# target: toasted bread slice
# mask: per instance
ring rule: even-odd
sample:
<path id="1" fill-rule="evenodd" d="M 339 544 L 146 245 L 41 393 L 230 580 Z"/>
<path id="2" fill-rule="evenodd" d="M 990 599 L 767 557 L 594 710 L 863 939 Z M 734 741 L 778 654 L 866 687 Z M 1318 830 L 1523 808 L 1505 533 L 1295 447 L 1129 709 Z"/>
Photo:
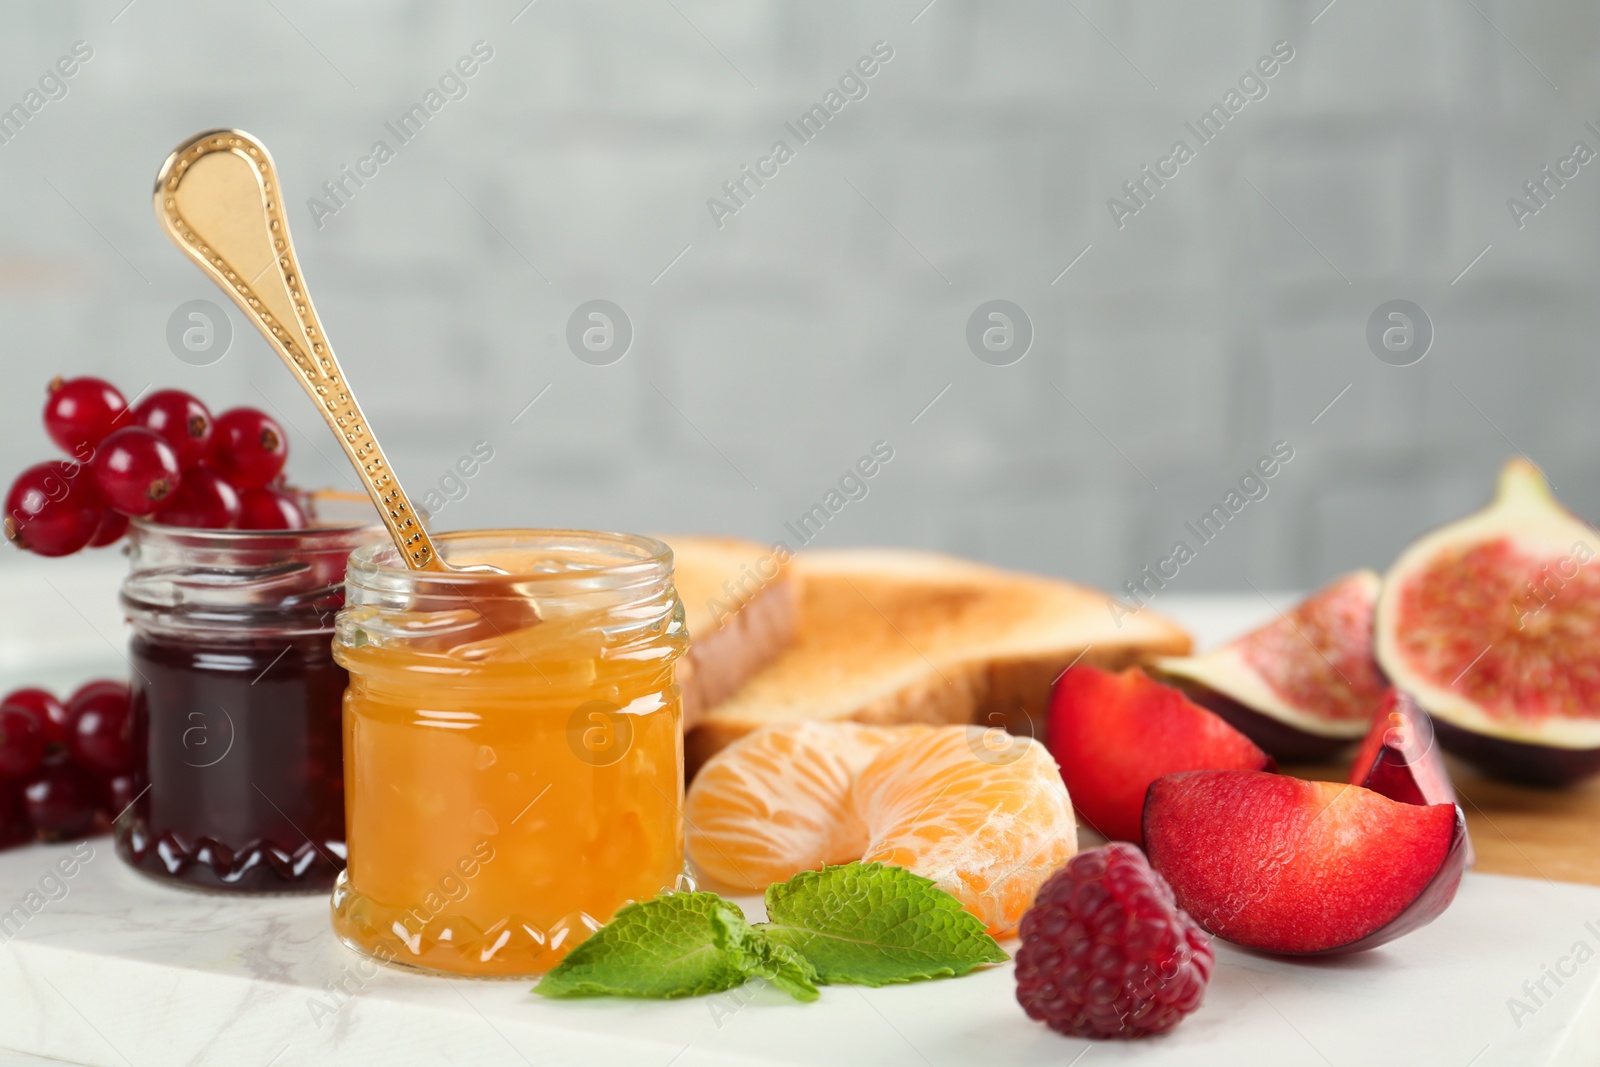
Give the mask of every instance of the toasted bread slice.
<path id="1" fill-rule="evenodd" d="M 1104 593 L 1062 581 L 1008 571 L 932 553 L 889 549 L 851 549 L 801 552 L 791 564 L 802 588 L 798 631 L 793 644 L 739 690 L 707 711 L 686 740 L 686 757 L 691 770 L 736 738 L 769 723 L 805 720 L 875 723 L 982 723 L 1039 736 L 1054 679 L 1076 660 L 1113 670 L 1160 655 L 1184 654 L 1192 645 L 1188 633 L 1148 609 L 1114 620 Z"/>
<path id="2" fill-rule="evenodd" d="M 663 538 L 674 551 L 674 578 L 691 640 L 689 651 L 679 663 L 677 678 L 683 693 L 684 724 L 687 731 L 698 723 L 704 710 L 732 695 L 754 674 L 771 662 L 793 639 L 800 604 L 787 553 L 739 538 L 688 536 Z"/>

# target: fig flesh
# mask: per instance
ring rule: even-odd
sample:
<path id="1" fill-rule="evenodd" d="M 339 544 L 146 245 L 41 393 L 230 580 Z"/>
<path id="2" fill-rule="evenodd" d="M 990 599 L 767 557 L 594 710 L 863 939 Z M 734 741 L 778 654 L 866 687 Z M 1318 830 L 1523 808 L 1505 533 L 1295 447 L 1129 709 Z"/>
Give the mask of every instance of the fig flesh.
<path id="1" fill-rule="evenodd" d="M 1503 467 L 1494 500 L 1485 509 L 1429 533 L 1405 550 L 1389 570 L 1376 608 L 1374 650 L 1384 672 L 1431 716 L 1440 744 L 1493 776 L 1523 784 L 1564 785 L 1600 771 L 1600 533 L 1559 505 L 1537 467 L 1517 457 Z"/>
<path id="2" fill-rule="evenodd" d="M 1272 756 L 1287 762 L 1318 761 L 1332 758 L 1364 736 L 1380 702 L 1386 684 L 1371 653 L 1372 615 L 1381 579 L 1372 571 L 1358 571 L 1334 581 L 1274 620 L 1220 648 L 1199 656 L 1160 658 L 1153 666 L 1165 679 L 1176 683 L 1197 703 L 1216 712 Z"/>

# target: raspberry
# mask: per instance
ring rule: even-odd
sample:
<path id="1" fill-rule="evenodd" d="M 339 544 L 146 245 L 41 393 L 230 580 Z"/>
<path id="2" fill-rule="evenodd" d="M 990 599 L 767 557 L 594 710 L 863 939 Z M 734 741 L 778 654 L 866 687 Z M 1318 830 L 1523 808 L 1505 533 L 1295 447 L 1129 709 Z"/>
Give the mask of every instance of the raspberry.
<path id="1" fill-rule="evenodd" d="M 1028 1015 L 1070 1036 L 1130 1038 L 1167 1032 L 1200 1006 L 1215 961 L 1209 938 L 1176 904 L 1171 889 L 1135 846 L 1118 843 L 1078 855 L 1041 885 L 1035 902 L 1020 924 L 1021 945 L 1015 957 L 1018 1000 Z"/>

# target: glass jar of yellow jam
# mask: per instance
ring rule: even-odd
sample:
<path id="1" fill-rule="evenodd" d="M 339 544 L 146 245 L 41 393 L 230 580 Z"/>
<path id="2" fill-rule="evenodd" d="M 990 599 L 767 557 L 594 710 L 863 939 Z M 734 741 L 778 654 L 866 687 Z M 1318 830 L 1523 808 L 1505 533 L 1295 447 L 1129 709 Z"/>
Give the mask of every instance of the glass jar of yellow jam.
<path id="1" fill-rule="evenodd" d="M 333 891 L 332 910 L 336 934 L 350 947 L 379 959 L 433 971 L 472 976 L 531 976 L 545 972 L 624 904 L 674 887 L 683 872 L 681 703 L 673 667 L 688 643 L 667 545 L 638 535 L 512 529 L 439 535 L 436 547 L 452 569 L 488 564 L 506 573 L 466 570 L 408 571 L 391 543 L 368 545 L 350 556 L 345 606 L 337 620 L 333 656 L 350 674 L 343 710 L 347 864 Z"/>

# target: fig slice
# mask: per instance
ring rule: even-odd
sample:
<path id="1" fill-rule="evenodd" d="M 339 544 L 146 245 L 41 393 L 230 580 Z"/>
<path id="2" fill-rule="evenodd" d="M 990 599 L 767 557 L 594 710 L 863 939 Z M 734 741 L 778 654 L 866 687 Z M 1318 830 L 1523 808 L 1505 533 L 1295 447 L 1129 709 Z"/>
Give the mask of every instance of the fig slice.
<path id="1" fill-rule="evenodd" d="M 1179 771 L 1202 769 L 1274 770 L 1274 760 L 1216 714 L 1191 702 L 1177 689 L 1152 680 L 1137 666 L 1115 674 L 1086 664 L 1070 667 L 1058 682 L 1052 695 L 1046 735 L 1049 751 L 1055 757 L 1079 818 L 1109 839 L 1142 843 L 1141 820 L 1147 788 L 1156 778 Z"/>
<path id="2" fill-rule="evenodd" d="M 1390 689 L 1385 694 L 1379 711 L 1355 758 L 1348 780 L 1398 802 L 1416 805 L 1455 804 L 1458 798 L 1445 766 L 1441 750 L 1437 747 L 1431 720 L 1409 695 L 1398 689 Z M 1469 835 L 1465 843 L 1466 863 L 1470 868 L 1476 860 Z"/>
<path id="3" fill-rule="evenodd" d="M 1485 509 L 1427 534 L 1405 550 L 1390 568 L 1375 613 L 1374 649 L 1384 672 L 1430 713 L 1440 744 L 1495 777 L 1526 784 L 1562 786 L 1600 771 L 1600 534 L 1560 505 L 1537 467 L 1516 457 L 1503 467 L 1494 499 Z"/>
<path id="4" fill-rule="evenodd" d="M 1161 675 L 1181 686 L 1193 701 L 1216 712 L 1267 752 L 1282 761 L 1319 761 L 1331 758 L 1365 735 L 1386 686 L 1372 654 L 1372 616 L 1380 585 L 1378 574 L 1364 570 L 1345 575 L 1308 597 L 1286 614 L 1218 649 L 1199 656 L 1159 658 L 1152 665 Z"/>
<path id="5" fill-rule="evenodd" d="M 1150 785 L 1143 816 L 1145 846 L 1150 865 L 1168 881 L 1180 906 L 1210 933 L 1246 947 L 1281 954 L 1337 954 L 1371 948 L 1423 926 L 1444 912 L 1456 894 L 1465 866 L 1465 822 L 1460 808 L 1453 804 L 1413 805 L 1399 803 L 1360 786 L 1307 780 L 1255 771 L 1191 771 L 1164 776 Z"/>

